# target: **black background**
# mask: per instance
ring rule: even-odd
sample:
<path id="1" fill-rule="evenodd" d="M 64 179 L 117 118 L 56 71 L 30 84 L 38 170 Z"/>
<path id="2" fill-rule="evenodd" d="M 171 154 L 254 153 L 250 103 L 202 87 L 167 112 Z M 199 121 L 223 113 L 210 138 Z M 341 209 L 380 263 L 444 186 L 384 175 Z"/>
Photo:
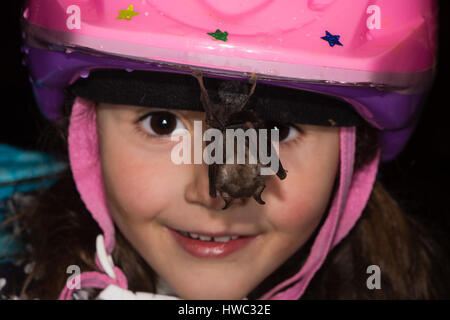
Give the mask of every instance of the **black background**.
<path id="1" fill-rule="evenodd" d="M 382 181 L 408 214 L 418 217 L 430 226 L 436 234 L 440 235 L 442 241 L 450 247 L 450 238 L 447 233 L 450 229 L 450 212 L 448 204 L 450 193 L 449 181 L 450 177 L 450 151 L 449 136 L 450 119 L 448 109 L 450 108 L 449 67 L 450 52 L 447 44 L 450 40 L 450 30 L 449 26 L 450 0 L 440 0 L 440 43 L 438 72 L 436 80 L 416 131 L 402 153 L 392 162 L 381 165 L 380 169 Z M 19 24 L 21 0 L 2 1 L 2 10 L 4 14 L 2 20 L 6 24 L 2 29 L 1 89 L 2 97 L 0 120 L 0 143 L 5 143 L 28 149 L 38 149 L 42 140 L 42 133 L 47 124 L 46 120 L 42 117 L 34 102 L 26 70 L 22 65 L 22 55 L 20 51 L 21 34 Z"/>

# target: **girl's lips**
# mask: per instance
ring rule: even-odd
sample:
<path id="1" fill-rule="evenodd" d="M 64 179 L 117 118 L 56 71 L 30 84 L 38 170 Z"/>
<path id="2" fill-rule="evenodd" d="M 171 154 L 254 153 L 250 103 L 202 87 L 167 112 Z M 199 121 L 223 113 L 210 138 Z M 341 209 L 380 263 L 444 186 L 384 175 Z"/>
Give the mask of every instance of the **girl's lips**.
<path id="1" fill-rule="evenodd" d="M 225 242 L 203 241 L 198 239 L 194 239 L 187 236 L 184 236 L 178 232 L 174 230 L 169 228 L 170 232 L 175 239 L 178 244 L 186 251 L 190 254 L 196 257 L 201 258 L 214 257 L 218 258 L 227 256 L 246 246 L 259 235 L 240 237 L 236 239 Z"/>

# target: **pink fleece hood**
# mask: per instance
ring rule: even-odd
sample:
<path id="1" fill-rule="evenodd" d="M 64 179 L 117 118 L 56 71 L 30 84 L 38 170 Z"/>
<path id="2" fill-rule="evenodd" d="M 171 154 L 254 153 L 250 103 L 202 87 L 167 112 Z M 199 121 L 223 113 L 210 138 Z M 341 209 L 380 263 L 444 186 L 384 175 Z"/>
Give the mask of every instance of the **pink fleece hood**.
<path id="1" fill-rule="evenodd" d="M 338 188 L 333 197 L 332 203 L 326 219 L 315 239 L 308 258 L 305 263 L 294 276 L 279 284 L 260 298 L 265 299 L 300 299 L 314 275 L 322 265 L 328 254 L 351 230 L 359 218 L 370 196 L 377 173 L 380 155 L 379 151 L 374 159 L 357 170 L 353 170 L 354 166 L 356 131 L 355 127 L 340 127 L 340 179 Z M 102 229 L 105 242 L 106 254 L 111 254 L 115 245 L 114 224 L 108 211 L 103 184 L 97 132 L 95 107 L 92 102 L 81 98 L 77 98 L 73 107 L 69 132 L 69 151 L 71 167 L 78 191 L 87 208 Z M 97 250 L 96 259 L 98 266 L 105 273 L 93 272 L 83 273 L 81 277 L 81 288 L 91 287 L 103 289 L 112 284 L 127 290 L 127 281 L 120 269 L 114 266 L 111 260 L 111 268 L 105 268 L 105 264 L 100 262 L 99 255 L 105 255 Z M 59 299 L 70 299 L 73 291 L 65 287 Z"/>

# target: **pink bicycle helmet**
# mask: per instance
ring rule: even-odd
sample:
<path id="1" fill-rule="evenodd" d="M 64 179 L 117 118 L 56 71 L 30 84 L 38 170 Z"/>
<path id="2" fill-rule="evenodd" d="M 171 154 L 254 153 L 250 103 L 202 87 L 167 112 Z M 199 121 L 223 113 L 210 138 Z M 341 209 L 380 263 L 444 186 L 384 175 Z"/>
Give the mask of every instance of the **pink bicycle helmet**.
<path id="1" fill-rule="evenodd" d="M 262 298 L 299 298 L 331 249 L 347 234 L 359 217 L 369 196 L 376 173 L 379 159 L 386 161 L 393 159 L 402 149 L 416 126 L 423 101 L 433 80 L 436 59 L 437 3 L 432 0 L 300 0 L 296 1 L 286 0 L 187 0 L 183 1 L 127 0 L 29 0 L 25 8 L 23 23 L 26 53 L 34 92 L 39 106 L 45 116 L 54 121 L 61 116 L 65 89 L 81 78 L 87 78 L 93 69 L 112 69 L 150 71 L 190 75 L 193 69 L 201 69 L 206 76 L 227 79 L 247 79 L 253 72 L 257 75 L 259 83 L 322 94 L 347 103 L 366 121 L 381 131 L 381 149 L 378 157 L 361 170 L 353 172 L 355 131 L 349 126 L 341 129 L 341 180 L 327 219 L 315 240 L 310 256 L 298 274 L 276 287 Z M 114 249 L 114 228 L 105 203 L 99 164 L 91 159 L 98 156 L 93 117 L 71 123 L 69 143 L 72 169 L 79 192 L 88 209 L 104 231 L 107 254 Z M 126 282 L 122 276 L 112 277 L 116 269 L 105 267 L 105 263 L 98 263 L 116 285 L 125 288 Z M 89 104 L 88 100 L 77 98 L 72 113 L 82 112 Z M 85 285 L 106 287 L 94 276 L 85 278 Z M 61 297 L 70 297 L 66 291 Z"/>

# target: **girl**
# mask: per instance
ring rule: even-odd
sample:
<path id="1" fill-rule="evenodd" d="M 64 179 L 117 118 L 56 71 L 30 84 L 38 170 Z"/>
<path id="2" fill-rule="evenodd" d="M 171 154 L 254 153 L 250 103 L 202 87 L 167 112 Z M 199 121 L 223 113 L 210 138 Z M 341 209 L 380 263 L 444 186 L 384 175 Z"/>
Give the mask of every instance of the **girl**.
<path id="1" fill-rule="evenodd" d="M 421 228 L 406 217 L 376 179 L 379 161 L 393 159 L 406 142 L 416 123 L 421 101 L 431 81 L 435 55 L 436 4 L 430 0 L 386 1 L 291 1 L 190 1 L 178 2 L 76 1 L 30 0 L 24 12 L 24 35 L 34 91 L 42 112 L 67 134 L 67 161 L 70 167 L 51 188 L 45 189 L 19 221 L 26 233 L 22 240 L 31 246 L 23 261 L 32 265 L 19 293 L 21 298 L 64 299 L 172 298 L 199 299 L 396 298 L 438 298 L 446 295 L 446 276 L 436 263 L 435 247 Z M 178 165 L 172 160 L 180 140 L 196 133 L 195 121 L 203 121 L 203 129 L 215 121 L 227 128 L 263 122 L 265 128 L 276 129 L 279 137 L 278 157 L 287 174 L 286 178 L 249 176 L 250 168 L 233 175 L 229 166 L 215 167 L 205 163 Z M 15 282 L 7 279 L 6 296 L 12 294 Z M 265 204 L 252 199 L 256 185 Z M 254 191 L 242 197 L 244 184 Z"/>

